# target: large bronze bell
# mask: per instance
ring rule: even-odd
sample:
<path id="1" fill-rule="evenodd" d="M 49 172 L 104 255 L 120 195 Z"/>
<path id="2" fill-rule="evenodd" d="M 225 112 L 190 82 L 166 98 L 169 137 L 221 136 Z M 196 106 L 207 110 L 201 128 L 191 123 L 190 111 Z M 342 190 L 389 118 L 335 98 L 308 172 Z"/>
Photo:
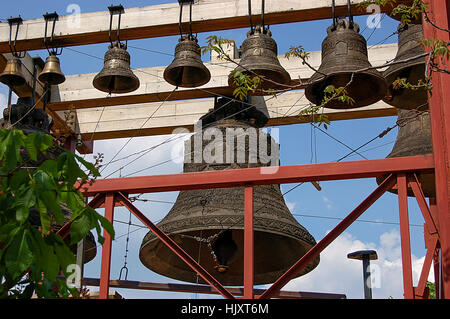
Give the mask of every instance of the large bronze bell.
<path id="1" fill-rule="evenodd" d="M 4 70 L 3 71 L 0 75 L 0 82 L 5 84 L 9 86 L 10 87 L 19 86 L 25 84 L 26 81 L 22 71 L 22 63 L 20 59 L 20 58 L 14 56 L 8 60 Z"/>
<path id="2" fill-rule="evenodd" d="M 261 81 L 257 89 L 249 94 L 252 95 L 265 95 L 270 94 L 268 90 L 279 90 L 288 89 L 291 79 L 289 74 L 281 65 L 277 56 L 277 45 L 275 41 L 271 36 L 272 35 L 270 30 L 261 26 L 257 26 L 247 33 L 247 37 L 242 44 L 242 56 L 238 66 L 235 70 L 251 77 L 259 76 Z M 228 81 L 229 86 L 236 87 L 233 76 L 230 74 Z"/>
<path id="3" fill-rule="evenodd" d="M 127 45 L 117 41 L 110 45 L 108 50 L 105 55 L 104 60 L 104 67 L 99 74 L 96 75 L 93 81 L 93 84 L 95 88 L 101 91 L 109 93 L 127 93 L 132 92 L 138 89 L 140 85 L 140 82 L 138 78 L 132 71 L 130 67 L 130 54 L 126 51 Z"/>
<path id="4" fill-rule="evenodd" d="M 316 105 L 320 105 L 326 96 L 324 90 L 331 85 L 336 88 L 345 87 L 348 95 L 356 102 L 352 105 L 335 99 L 329 101 L 325 107 L 335 109 L 348 109 L 361 107 L 370 105 L 380 100 L 385 96 L 387 87 L 386 81 L 380 73 L 376 69 L 371 69 L 364 71 L 355 73 L 353 72 L 372 67 L 368 59 L 367 43 L 364 37 L 359 34 L 359 27 L 356 23 L 347 21 L 346 19 L 341 19 L 336 23 L 326 29 L 328 34 L 322 44 L 322 62 L 320 67 L 310 80 L 310 84 L 305 90 L 305 94 L 308 100 Z"/>
<path id="5" fill-rule="evenodd" d="M 61 70 L 60 65 L 60 61 L 56 54 L 51 54 L 47 57 L 44 68 L 38 77 L 38 80 L 43 83 L 50 85 L 59 85 L 65 81 L 65 77 Z"/>
<path id="6" fill-rule="evenodd" d="M 383 101 L 397 108 L 406 109 L 414 109 L 427 103 L 428 95 L 426 90 L 422 88 L 415 90 L 404 88 L 394 88 L 393 83 L 398 79 L 406 78 L 407 82 L 413 85 L 419 84 L 419 81 L 425 81 L 425 57 L 420 57 L 404 63 L 396 64 L 389 67 L 384 73 L 386 79 L 389 86 L 387 95 Z M 421 24 L 410 24 L 404 25 L 400 24 L 398 28 L 398 43 L 399 47 L 394 62 L 398 62 L 404 60 L 420 55 L 424 53 L 424 48 L 420 41 L 423 40 L 423 32 Z"/>
<path id="7" fill-rule="evenodd" d="M 211 75 L 209 70 L 203 63 L 201 59 L 201 50 L 196 37 L 191 35 L 181 37 L 175 49 L 175 57 L 171 64 L 166 68 L 163 75 L 165 80 L 169 83 L 175 86 L 189 88 L 201 86 L 209 82 Z"/>
<path id="8" fill-rule="evenodd" d="M 244 256 L 243 249 L 244 187 L 227 188 L 181 191 L 174 205 L 165 218 L 158 224 L 159 228 L 167 234 L 188 253 L 205 269 L 224 285 L 234 286 L 243 284 L 243 266 Z M 254 284 L 265 284 L 274 282 L 315 244 L 315 240 L 306 229 L 297 222 L 288 209 L 278 185 L 266 185 L 254 187 Z M 203 282 L 196 273 L 159 240 L 153 233 L 149 232 L 142 241 L 139 257 L 142 263 L 151 270 L 164 276 L 187 282 Z M 262 160 L 257 149 L 249 145 L 248 135 L 245 142 L 233 143 L 234 161 L 210 162 L 204 159 L 195 161 L 196 152 L 186 151 L 184 167 L 184 172 L 195 172 L 241 168 L 271 166 Z M 223 138 L 217 136 L 213 143 L 223 146 L 223 154 L 225 159 L 226 132 L 232 130 L 241 131 L 237 136 L 254 129 L 257 135 L 268 142 L 267 149 L 272 152 L 279 147 L 271 137 L 252 125 L 247 121 L 232 118 L 209 122 L 207 126 L 221 132 Z M 319 258 L 315 258 L 299 276 L 311 271 L 319 264 Z M 194 150 L 199 131 L 186 144 L 186 149 Z M 209 148 L 211 144 L 203 142 L 201 153 Z M 218 114 L 210 113 L 205 116 L 211 119 Z M 242 162 L 237 160 L 241 151 L 243 155 Z M 251 156 L 256 160 L 250 161 Z"/>
<path id="9" fill-rule="evenodd" d="M 428 155 L 433 153 L 431 131 L 430 116 L 428 112 L 423 112 L 416 117 L 416 112 L 413 110 L 404 110 L 398 109 L 398 120 L 399 126 L 397 138 L 391 153 L 385 158 L 391 158 L 424 155 Z M 435 197 L 436 193 L 435 182 L 435 177 L 434 173 L 430 174 L 424 174 L 422 173 L 417 176 L 421 185 L 423 192 L 426 197 Z M 407 196 L 414 196 L 412 190 L 408 188 Z M 397 194 L 397 188 L 395 187 L 390 190 L 393 193 Z M 377 178 L 378 185 L 382 182 L 383 178 Z"/>

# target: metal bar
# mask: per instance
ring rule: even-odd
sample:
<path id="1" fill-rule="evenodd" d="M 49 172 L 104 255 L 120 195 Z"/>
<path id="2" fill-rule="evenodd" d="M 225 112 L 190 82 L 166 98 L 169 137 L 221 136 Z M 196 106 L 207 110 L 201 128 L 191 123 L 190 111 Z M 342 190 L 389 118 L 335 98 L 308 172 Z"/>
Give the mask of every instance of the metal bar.
<path id="1" fill-rule="evenodd" d="M 103 235 L 105 240 L 102 246 L 101 272 L 100 279 L 99 299 L 108 299 L 111 264 L 112 238 L 109 233 L 105 229 Z M 114 215 L 114 202 L 115 194 L 111 193 L 106 194 L 105 207 L 105 218 L 111 223 L 113 223 Z"/>
<path id="2" fill-rule="evenodd" d="M 432 215 L 429 207 L 427 203 L 419 182 L 416 174 L 408 175 L 408 181 L 411 188 L 413 192 L 426 223 L 427 228 L 430 234 L 438 233 L 438 229 Z"/>
<path id="3" fill-rule="evenodd" d="M 295 264 L 286 272 L 268 289 L 259 297 L 262 299 L 274 297 L 277 292 L 283 287 L 303 269 L 315 258 L 333 241 L 348 227 L 372 205 L 377 200 L 389 189 L 391 189 L 395 184 L 395 179 L 391 173 L 363 202 L 362 202 L 346 217 L 332 230 L 321 240 L 314 246 Z"/>
<path id="4" fill-rule="evenodd" d="M 115 192 L 122 191 L 129 194 L 138 193 L 163 192 L 198 189 L 233 187 L 252 185 L 263 185 L 334 180 L 364 178 L 384 176 L 397 172 L 408 172 L 412 171 L 423 172 L 433 172 L 433 156 L 420 156 L 384 159 L 330 163 L 287 166 L 279 166 L 274 174 L 266 174 L 259 168 L 253 168 L 213 171 L 164 175 L 105 179 L 99 179 L 85 190 L 84 196 L 91 196 L 98 193 Z"/>
<path id="5" fill-rule="evenodd" d="M 421 273 L 418 284 L 417 288 L 414 289 L 414 292 L 415 296 L 423 298 L 425 291 L 427 280 L 435 252 L 437 244 L 438 241 L 436 235 L 431 241 L 431 245 L 428 247 Z"/>
<path id="6" fill-rule="evenodd" d="M 450 192 L 449 188 L 450 178 L 450 112 L 449 108 L 450 94 L 450 77 L 446 74 L 442 72 L 433 72 L 432 77 L 433 93 L 429 98 L 429 106 L 432 138 L 434 158 L 436 170 L 435 176 L 437 205 L 440 235 L 439 238 L 442 255 L 442 281 L 441 292 L 444 297 L 450 296 Z M 424 0 L 428 7 L 428 12 L 427 17 L 436 25 L 444 29 L 450 29 L 450 5 L 449 1 L 435 0 Z M 438 39 L 446 43 L 450 42 L 450 33 L 442 30 L 440 30 L 424 19 L 423 28 L 425 39 Z M 445 67 L 439 59 L 437 67 Z M 428 47 L 425 50 L 429 52 L 432 49 Z"/>
<path id="7" fill-rule="evenodd" d="M 404 288 L 404 298 L 409 299 L 413 299 L 414 297 L 412 271 L 411 252 L 409 228 L 408 206 L 407 199 L 407 180 L 405 174 L 398 174 L 397 178 L 399 207 L 400 223 L 401 246 L 402 256 L 403 284 Z"/>
<path id="8" fill-rule="evenodd" d="M 214 289 L 208 285 L 176 284 L 178 283 L 159 283 L 125 280 L 110 280 L 110 287 L 119 288 L 145 290 L 165 291 L 172 292 L 198 293 L 207 294 L 220 294 Z M 277 297 L 287 299 L 345 299 L 347 295 L 341 294 L 313 292 L 295 291 L 281 291 L 275 296 Z M 87 286 L 99 286 L 100 280 L 96 278 L 84 278 L 83 283 Z M 230 287 L 226 288 L 235 296 L 243 296 L 244 293 L 243 288 L 237 287 Z M 263 289 L 254 289 L 254 295 L 261 295 L 265 290 Z"/>
<path id="9" fill-rule="evenodd" d="M 244 188 L 245 195 L 245 202 L 244 225 L 244 299 L 253 299 L 254 297 L 253 291 L 254 279 L 254 236 L 253 227 L 254 204 L 253 200 L 254 190 L 253 186 L 248 186 Z"/>
<path id="10" fill-rule="evenodd" d="M 209 284 L 214 288 L 223 296 L 228 299 L 234 299 L 234 296 L 226 289 L 211 275 L 188 254 L 168 236 L 162 231 L 131 203 L 123 194 L 119 192 L 117 196 L 125 206 L 128 209 L 145 225 L 166 245 L 179 257 L 189 266 L 195 271 Z"/>
<path id="11" fill-rule="evenodd" d="M 371 279 L 370 268 L 370 259 L 367 255 L 367 257 L 363 259 L 363 270 L 364 290 L 364 298 L 367 299 L 372 299 Z"/>

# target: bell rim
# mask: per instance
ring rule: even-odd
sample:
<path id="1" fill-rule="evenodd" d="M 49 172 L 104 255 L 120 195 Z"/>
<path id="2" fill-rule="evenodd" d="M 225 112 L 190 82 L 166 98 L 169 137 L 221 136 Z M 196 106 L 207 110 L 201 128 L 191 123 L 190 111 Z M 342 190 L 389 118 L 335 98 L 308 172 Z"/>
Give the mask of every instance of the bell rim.
<path id="1" fill-rule="evenodd" d="M 140 80 L 132 71 L 131 74 L 127 75 L 128 78 L 133 78 L 133 81 L 129 81 L 130 83 L 134 83 L 134 85 L 132 86 L 127 87 L 124 89 L 120 89 L 110 90 L 100 85 L 99 82 L 102 78 L 116 76 L 120 76 L 116 74 L 108 74 L 104 72 L 102 73 L 103 70 L 95 76 L 92 83 L 95 88 L 100 91 L 107 93 L 117 94 L 130 93 L 136 91 L 140 86 Z M 124 75 L 119 75 L 122 76 Z"/>
<path id="2" fill-rule="evenodd" d="M 324 107 L 332 109 L 351 109 L 363 107 L 373 104 L 385 98 L 388 88 L 388 84 L 384 76 L 379 72 L 375 70 L 367 70 L 367 71 L 355 73 L 355 76 L 363 75 L 370 76 L 375 79 L 378 87 L 377 92 L 384 92 L 377 95 L 373 95 L 362 102 L 355 101 L 355 105 L 345 105 L 349 107 L 336 107 L 329 103 Z M 308 85 L 305 89 L 305 95 L 308 100 L 312 103 L 316 105 L 320 105 L 321 99 L 314 92 L 323 91 L 318 89 L 325 84 L 324 83 L 332 77 L 338 75 L 346 75 L 351 76 L 354 71 L 348 70 L 343 71 L 338 71 L 327 74 L 324 78 L 320 73 L 317 72 L 312 76 L 310 80 L 312 83 Z M 314 79 L 319 77 L 323 77 L 320 79 Z"/>
<path id="3" fill-rule="evenodd" d="M 169 72 L 172 72 L 174 69 L 179 68 L 183 68 L 184 66 L 173 65 L 173 61 L 164 71 L 163 73 L 163 77 L 165 81 L 174 86 L 182 87 L 187 88 L 192 88 L 202 86 L 208 83 L 211 79 L 211 74 L 208 68 L 204 65 L 203 64 L 197 68 L 197 69 L 203 73 L 204 77 L 203 76 L 200 78 L 205 78 L 201 81 L 190 84 L 188 83 L 181 83 L 179 84 L 172 80 L 169 76 Z"/>
<path id="4" fill-rule="evenodd" d="M 143 241 L 139 250 L 139 258 L 142 264 L 148 269 L 163 276 L 170 278 L 187 282 L 195 283 L 195 272 L 187 269 L 177 267 L 162 259 L 158 258 L 156 254 L 151 255 L 146 252 L 146 249 L 152 252 L 151 248 L 155 248 L 161 242 L 158 237 L 154 237 L 153 239 L 144 243 L 144 239 Z M 260 273 L 255 273 L 254 283 L 258 285 L 261 284 L 268 284 L 272 283 L 282 275 L 286 270 L 287 265 L 282 265 L 281 269 Z M 320 256 L 318 256 L 300 273 L 295 277 L 299 277 L 305 275 L 316 268 L 320 261 Z M 228 278 L 224 278 L 224 285 L 231 286 L 239 286 L 243 284 L 242 280 L 236 274 L 232 279 L 228 273 Z M 297 238 L 287 236 L 291 240 L 298 242 L 307 253 L 314 245 L 304 245 L 304 243 Z M 151 268 L 152 265 L 146 261 L 152 258 L 157 258 L 159 262 L 159 265 L 164 264 L 169 267 L 158 266 Z M 266 230 L 262 231 L 255 229 L 254 232 L 265 233 L 269 233 Z M 215 274 L 217 280 L 222 281 L 219 277 L 224 274 Z M 173 232 L 169 235 L 180 235 L 180 233 Z M 270 232 L 272 234 L 279 236 L 282 234 Z M 233 228 L 233 230 L 244 231 L 243 229 L 237 229 Z M 176 270 L 176 276 L 172 275 L 174 270 Z M 147 247 L 152 243 L 154 247 Z M 170 269 L 169 273 L 163 269 Z M 150 230 L 149 233 L 153 233 Z M 144 238 L 148 235 L 148 232 Z M 268 277 L 268 279 L 263 279 Z"/>

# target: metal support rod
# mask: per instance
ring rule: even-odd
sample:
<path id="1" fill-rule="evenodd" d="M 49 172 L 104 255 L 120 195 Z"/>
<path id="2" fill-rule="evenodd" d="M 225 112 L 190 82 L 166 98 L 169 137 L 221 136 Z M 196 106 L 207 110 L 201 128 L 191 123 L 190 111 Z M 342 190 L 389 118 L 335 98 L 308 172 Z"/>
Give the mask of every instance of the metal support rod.
<path id="1" fill-rule="evenodd" d="M 372 299 L 371 277 L 370 266 L 370 260 L 368 255 L 367 257 L 363 259 L 363 270 L 364 290 L 364 295 L 365 299 Z"/>
<path id="2" fill-rule="evenodd" d="M 414 292 L 415 296 L 420 297 L 424 297 L 427 280 L 433 259 L 435 254 L 437 243 L 438 241 L 436 235 L 434 238 L 430 240 L 430 245 L 428 245 L 426 254 L 418 284 L 417 288 L 414 289 Z"/>
<path id="3" fill-rule="evenodd" d="M 399 207 L 400 223 L 401 246 L 402 258 L 403 281 L 404 291 L 404 298 L 409 299 L 414 299 L 413 284 L 412 273 L 411 250 L 410 242 L 409 223 L 408 209 L 407 194 L 407 179 L 405 174 L 398 174 L 397 178 Z"/>
<path id="4" fill-rule="evenodd" d="M 390 174 L 376 189 L 331 231 L 321 240 L 314 246 L 296 263 L 286 272 L 264 293 L 260 297 L 261 299 L 265 299 L 273 297 L 283 287 L 300 272 L 346 229 L 389 189 L 391 189 L 395 184 L 395 178 Z"/>
<path id="5" fill-rule="evenodd" d="M 245 196 L 245 202 L 244 225 L 244 299 L 253 299 L 254 297 L 253 293 L 254 277 L 254 225 L 253 221 L 254 209 L 254 204 L 253 200 L 254 190 L 253 186 L 248 186 L 244 188 Z"/>
<path id="6" fill-rule="evenodd" d="M 111 262 L 112 239 L 109 233 L 105 229 L 103 236 L 105 240 L 102 247 L 101 272 L 100 281 L 99 295 L 99 299 L 108 299 L 110 278 Z M 105 218 L 111 223 L 113 223 L 114 215 L 114 211 L 115 203 L 114 205 L 115 197 L 113 193 L 107 193 L 105 201 Z"/>
<path id="7" fill-rule="evenodd" d="M 433 72 L 432 81 L 433 89 L 432 94 L 429 98 L 429 106 L 433 148 L 435 167 L 435 176 L 437 207 L 440 235 L 440 242 L 442 261 L 441 265 L 442 269 L 442 286 L 441 286 L 443 297 L 450 297 L 450 191 L 449 187 L 450 177 L 450 110 L 449 106 L 450 96 L 450 77 L 445 72 Z M 423 25 L 424 39 L 438 39 L 447 44 L 450 40 L 450 32 L 443 31 L 450 28 L 450 5 L 449 1 L 435 0 L 426 0 L 424 1 L 428 6 L 428 18 L 438 26 L 444 30 L 440 30 L 424 19 Z M 437 62 L 439 67 L 446 68 L 440 60 Z M 425 49 L 428 53 L 432 48 L 428 47 Z"/>
<path id="8" fill-rule="evenodd" d="M 190 267 L 195 271 L 209 284 L 214 288 L 223 296 L 228 299 L 234 299 L 234 297 L 228 290 L 223 287 L 221 283 L 212 276 L 187 253 L 177 244 L 168 236 L 162 231 L 141 212 L 133 205 L 129 199 L 119 192 L 117 193 L 118 201 L 119 199 L 128 210 L 129 210 L 146 226 L 166 245 L 179 257 Z"/>
<path id="9" fill-rule="evenodd" d="M 409 184 L 411 188 L 416 199 L 423 216 L 426 222 L 426 225 L 431 235 L 432 234 L 438 233 L 438 228 L 432 215 L 429 207 L 427 203 L 421 187 L 416 174 L 408 176 Z"/>

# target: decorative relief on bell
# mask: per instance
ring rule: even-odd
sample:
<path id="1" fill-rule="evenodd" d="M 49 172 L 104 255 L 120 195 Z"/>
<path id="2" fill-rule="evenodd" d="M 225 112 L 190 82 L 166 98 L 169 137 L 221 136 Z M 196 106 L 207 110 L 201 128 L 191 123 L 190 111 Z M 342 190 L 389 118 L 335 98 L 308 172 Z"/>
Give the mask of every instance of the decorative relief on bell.
<path id="1" fill-rule="evenodd" d="M 174 205 L 167 215 L 157 226 L 170 236 L 201 265 L 224 285 L 243 285 L 243 253 L 244 187 L 181 191 Z M 255 167 L 268 167 L 279 164 L 279 146 L 271 136 L 265 133 L 258 127 L 252 126 L 248 121 L 222 117 L 213 122 L 207 121 L 206 125 L 186 142 L 184 172 L 194 172 Z M 254 218 L 255 284 L 264 284 L 273 282 L 287 270 L 315 244 L 314 238 L 292 215 L 286 205 L 279 185 L 254 186 Z M 140 260 L 148 268 L 162 275 L 187 282 L 203 281 L 150 231 L 143 240 L 140 251 Z M 319 262 L 318 257 L 299 275 L 303 275 L 316 267 Z M 201 118 L 211 119 L 214 109 Z M 201 156 L 196 156 L 195 150 L 200 150 Z M 205 158 L 209 153 L 214 160 Z M 215 131 L 209 135 L 206 130 Z M 205 152 L 209 146 L 211 151 Z M 263 147 L 259 144 L 268 144 Z"/>

